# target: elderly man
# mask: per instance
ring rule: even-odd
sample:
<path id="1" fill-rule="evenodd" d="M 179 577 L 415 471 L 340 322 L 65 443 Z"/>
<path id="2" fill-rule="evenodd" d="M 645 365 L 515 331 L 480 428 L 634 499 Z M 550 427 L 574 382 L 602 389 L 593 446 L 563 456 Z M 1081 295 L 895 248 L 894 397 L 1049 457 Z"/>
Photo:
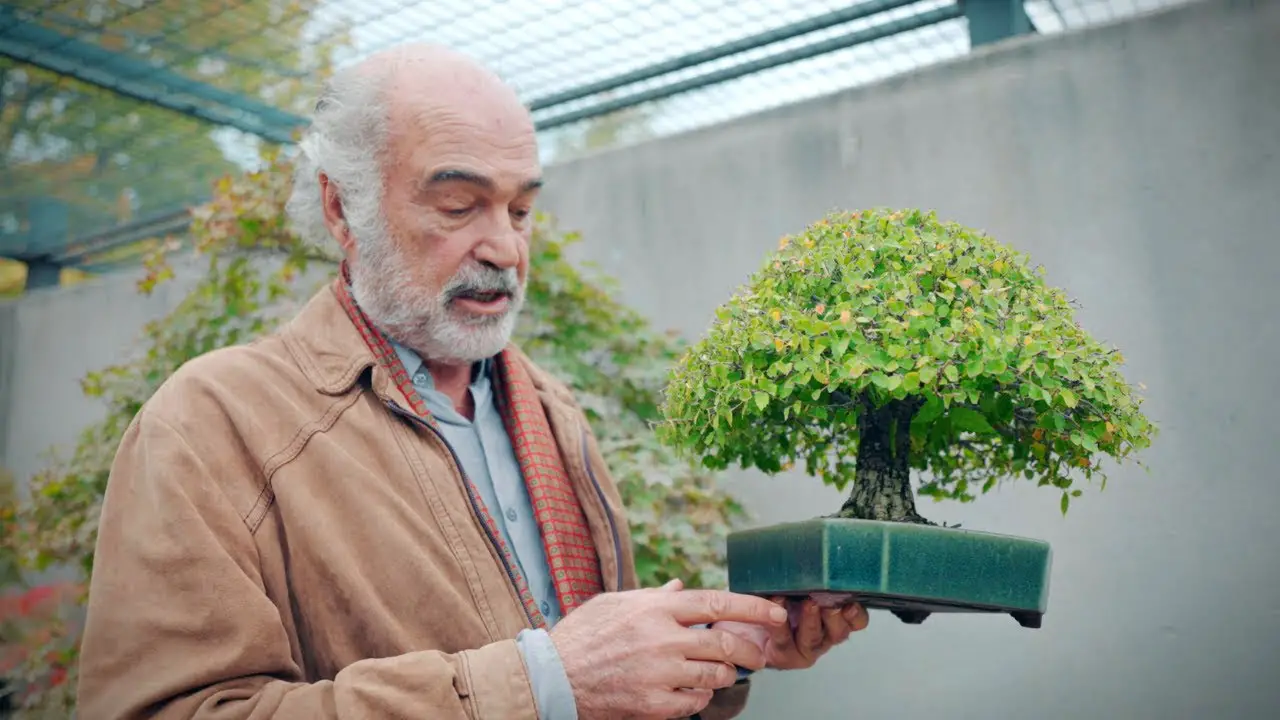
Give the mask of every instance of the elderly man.
<path id="1" fill-rule="evenodd" d="M 781 602 L 709 590 L 637 587 L 624 508 L 583 414 L 567 389 L 508 344 L 526 286 L 531 212 L 541 181 L 534 127 L 517 97 L 487 70 L 446 49 L 415 45 L 381 53 L 332 78 L 302 145 L 290 214 L 304 237 L 337 241 L 346 255 L 341 274 L 282 329 L 256 343 L 209 353 L 180 369 L 136 416 L 119 449 L 104 501 L 80 668 L 79 713 L 84 720 L 135 718 L 404 718 L 512 720 L 732 717 L 743 709 L 752 669 L 805 667 L 868 621 L 861 606 L 822 611 L 809 603 L 791 623 Z"/>

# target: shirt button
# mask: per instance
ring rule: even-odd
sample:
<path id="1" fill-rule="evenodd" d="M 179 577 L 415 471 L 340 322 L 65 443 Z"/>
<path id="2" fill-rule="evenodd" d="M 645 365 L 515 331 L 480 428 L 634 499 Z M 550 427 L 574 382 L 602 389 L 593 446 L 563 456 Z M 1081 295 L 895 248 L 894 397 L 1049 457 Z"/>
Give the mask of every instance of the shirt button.
<path id="1" fill-rule="evenodd" d="M 413 378 L 413 382 L 418 385 L 428 385 L 428 380 L 426 372 L 417 372 Z"/>
<path id="2" fill-rule="evenodd" d="M 549 603 L 544 600 L 541 605 L 541 611 L 544 616 L 549 615 L 551 610 Z"/>
<path id="3" fill-rule="evenodd" d="M 509 508 L 506 512 L 506 517 L 508 521 L 515 522 L 517 519 L 517 514 L 515 508 Z"/>

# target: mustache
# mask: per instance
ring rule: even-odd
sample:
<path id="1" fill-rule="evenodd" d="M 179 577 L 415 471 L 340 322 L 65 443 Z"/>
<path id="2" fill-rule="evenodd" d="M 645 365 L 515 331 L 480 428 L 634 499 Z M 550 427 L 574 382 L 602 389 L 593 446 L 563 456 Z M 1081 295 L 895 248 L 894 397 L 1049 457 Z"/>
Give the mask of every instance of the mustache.
<path id="1" fill-rule="evenodd" d="M 452 300 L 464 296 L 489 293 L 499 293 L 514 296 L 520 292 L 519 280 L 514 267 L 503 270 L 487 265 L 478 264 L 462 267 L 446 285 L 442 292 L 446 300 Z"/>

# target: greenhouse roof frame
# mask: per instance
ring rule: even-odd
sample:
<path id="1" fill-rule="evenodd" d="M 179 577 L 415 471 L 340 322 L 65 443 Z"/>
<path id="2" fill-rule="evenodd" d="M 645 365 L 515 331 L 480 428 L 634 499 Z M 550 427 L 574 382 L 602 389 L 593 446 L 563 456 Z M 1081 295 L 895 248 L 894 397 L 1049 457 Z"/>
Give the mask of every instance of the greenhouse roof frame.
<path id="1" fill-rule="evenodd" d="M 271 83 L 304 87 L 320 66 L 251 54 L 244 48 L 273 28 L 252 26 L 244 17 L 273 16 L 273 0 L 186 3 L 181 21 L 143 22 L 150 13 L 179 13 L 177 0 L 116 0 L 113 16 L 93 10 L 95 0 L 44 0 L 0 5 L 0 88 L 12 97 L 10 77 L 24 78 L 28 114 L 34 106 L 47 117 L 49 105 L 73 86 L 71 105 L 109 102 L 91 93 L 110 94 L 122 99 L 107 112 L 87 112 L 88 123 L 136 116 L 145 106 L 167 110 L 187 131 L 160 142 L 142 130 L 107 147 L 79 130 L 78 147 L 60 152 L 58 143 L 40 144 L 19 132 L 0 134 L 9 144 L 2 171 L 16 191 L 0 200 L 0 255 L 31 264 L 28 282 L 49 281 L 48 267 L 103 267 L 103 253 L 158 234 L 182 233 L 186 208 L 205 199 L 199 193 L 174 191 L 173 197 L 161 197 L 171 184 L 159 180 L 141 201 L 129 195 L 136 188 L 120 186 L 131 178 L 150 177 L 136 149 L 145 140 L 157 173 L 174 159 L 163 153 L 184 151 L 216 129 L 233 129 L 240 141 L 288 145 L 307 124 L 304 91 L 288 103 L 270 96 Z M 571 49 L 556 61 L 531 61 L 525 69 L 535 82 L 516 80 L 541 134 L 572 130 L 592 121 L 809 63 L 862 46 L 880 45 L 939 27 L 949 33 L 950 55 L 1055 23 L 1056 32 L 1099 20 L 1068 21 L 1062 5 L 1074 3 L 1081 11 L 1104 0 L 836 0 L 820 2 L 775 1 L 776 11 L 754 31 L 716 26 L 713 41 L 602 73 L 581 83 L 536 82 L 552 67 L 567 66 L 562 76 L 573 74 Z M 425 12 L 412 0 L 380 0 L 362 3 L 390 8 L 390 18 L 364 19 L 364 24 L 398 22 L 395 13 Z M 194 50 L 182 49 L 180 41 L 219 21 L 218 40 Z M 645 12 L 673 14 L 672 3 L 650 0 L 617 17 Z M 607 19 L 592 19 L 575 30 L 593 37 L 613 30 Z M 314 14 L 351 3 L 343 0 L 301 0 Z M 244 92 L 223 79 L 253 74 L 258 92 Z M 275 18 L 277 29 L 288 25 L 295 41 L 309 32 L 294 20 Z M 697 21 L 707 23 L 743 9 L 729 3 Z M 229 70 L 210 81 L 205 65 L 220 65 Z M 68 188 L 84 190 L 71 200 L 51 197 Z M 52 79 L 33 91 L 35 72 Z M 220 14 L 198 11 L 207 4 L 222 7 Z M 329 65 L 354 61 L 376 46 Z M 562 0 L 565 12 L 584 3 Z M 0 133 L 6 128 L 0 103 Z M 214 170 L 191 169 L 189 176 Z"/>

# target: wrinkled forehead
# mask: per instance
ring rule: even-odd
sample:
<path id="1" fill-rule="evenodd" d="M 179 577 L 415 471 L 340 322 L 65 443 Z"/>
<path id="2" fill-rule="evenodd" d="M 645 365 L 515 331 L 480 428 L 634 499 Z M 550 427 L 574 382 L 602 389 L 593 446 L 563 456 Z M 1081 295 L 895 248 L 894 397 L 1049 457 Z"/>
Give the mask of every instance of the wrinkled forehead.
<path id="1" fill-rule="evenodd" d="M 513 96 L 506 97 L 490 88 L 469 88 L 464 85 L 458 89 L 438 88 L 439 92 L 409 92 L 391 101 L 389 123 L 389 154 L 402 171 L 423 179 L 442 168 L 458 168 L 478 173 L 493 179 L 500 186 L 516 188 L 541 175 L 536 132 L 528 113 Z"/>

